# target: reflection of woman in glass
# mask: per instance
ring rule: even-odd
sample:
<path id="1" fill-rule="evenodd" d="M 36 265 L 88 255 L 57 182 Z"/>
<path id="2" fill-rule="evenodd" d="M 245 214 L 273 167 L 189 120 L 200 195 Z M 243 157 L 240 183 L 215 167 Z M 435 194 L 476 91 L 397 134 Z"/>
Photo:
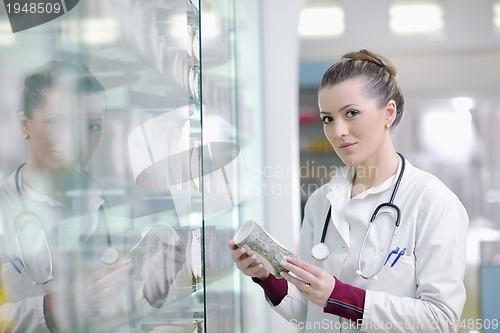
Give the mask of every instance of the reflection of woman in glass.
<path id="1" fill-rule="evenodd" d="M 157 302 L 166 292 L 161 283 L 148 279 L 143 291 L 136 293 L 125 287 L 130 286 L 130 264 L 112 257 L 106 266 L 98 259 L 92 260 L 82 255 L 96 231 L 104 228 L 110 240 L 109 230 L 99 189 L 83 170 L 96 149 L 101 137 L 106 108 L 104 88 L 86 67 L 58 61 L 50 61 L 26 78 L 23 91 L 19 116 L 22 132 L 29 145 L 28 159 L 0 186 L 0 196 L 2 247 L 2 287 L 8 295 L 8 303 L 0 305 L 1 319 L 0 328 L 17 332 L 74 331 L 86 327 L 88 318 L 104 312 L 104 305 L 125 295 L 126 302 L 131 303 L 138 301 L 138 305 Z"/>

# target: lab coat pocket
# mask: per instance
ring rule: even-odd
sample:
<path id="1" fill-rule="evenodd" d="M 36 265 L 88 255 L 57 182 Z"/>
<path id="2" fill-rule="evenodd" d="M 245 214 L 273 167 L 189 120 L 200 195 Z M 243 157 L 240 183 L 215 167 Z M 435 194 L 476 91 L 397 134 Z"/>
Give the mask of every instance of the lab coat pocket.
<path id="1" fill-rule="evenodd" d="M 379 263 L 379 265 L 373 265 L 371 274 L 375 274 L 378 269 L 383 265 L 382 269 L 380 271 L 377 275 L 377 280 L 372 279 L 368 281 L 367 290 L 384 291 L 396 296 L 400 296 L 415 297 L 416 291 L 416 280 L 415 257 L 411 252 L 401 256 L 395 261 L 396 257 L 392 256 L 384 266 L 383 264 L 388 255 L 385 251 L 377 250 L 374 256 L 374 263 Z"/>
<path id="2" fill-rule="evenodd" d="M 16 262 L 14 266 L 11 262 L 2 262 L 2 281 L 3 289 L 8 293 L 9 301 L 14 302 L 18 301 L 22 299 L 28 295 L 33 296 L 30 292 L 37 291 L 33 285 L 32 280 L 25 274 L 24 267 L 23 269 L 20 262 Z"/>
<path id="3" fill-rule="evenodd" d="M 12 277 L 12 279 L 16 279 L 21 273 L 19 267 L 15 267 L 12 263 L 8 262 L 3 262 L 1 268 L 2 266 L 2 271 L 3 279 L 7 278 Z"/>

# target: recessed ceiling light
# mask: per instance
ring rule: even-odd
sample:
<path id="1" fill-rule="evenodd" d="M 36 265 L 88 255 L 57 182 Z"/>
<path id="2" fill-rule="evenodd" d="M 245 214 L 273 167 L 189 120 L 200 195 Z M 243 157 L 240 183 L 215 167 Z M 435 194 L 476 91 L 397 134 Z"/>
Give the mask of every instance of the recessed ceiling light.
<path id="1" fill-rule="evenodd" d="M 119 25 L 115 19 L 109 18 L 88 18 L 86 19 L 76 19 L 64 21 L 62 37 L 64 41 L 69 42 L 77 43 L 81 42 L 88 45 L 112 44 L 118 40 L 120 36 Z"/>
<path id="2" fill-rule="evenodd" d="M 396 3 L 391 6 L 389 11 L 390 19 L 389 24 L 392 31 L 396 34 L 414 34 L 433 33 L 441 31 L 444 27 L 443 13 L 442 8 L 438 4 L 428 3 L 419 4 L 415 3 L 399 4 Z"/>
<path id="3" fill-rule="evenodd" d="M 15 40 L 15 37 L 13 32 L 12 31 L 10 23 L 6 21 L 0 21 L 0 46 L 6 46 L 14 44 Z"/>
<path id="4" fill-rule="evenodd" d="M 495 27 L 500 30 L 500 1 L 496 1 L 493 6 L 493 14 L 494 14 L 493 18 Z"/>
<path id="5" fill-rule="evenodd" d="M 203 39 L 214 39 L 218 38 L 221 34 L 221 28 L 222 24 L 221 21 L 221 17 L 217 13 L 213 12 L 207 12 L 202 15 L 201 20 L 201 34 Z"/>
<path id="6" fill-rule="evenodd" d="M 305 38 L 316 38 L 338 36 L 342 34 L 345 29 L 344 16 L 344 12 L 342 8 L 336 6 L 334 7 L 315 7 L 305 8 L 301 11 L 298 29 L 299 35 Z"/>
<path id="7" fill-rule="evenodd" d="M 217 13 L 213 12 L 207 12 L 202 15 L 201 20 L 201 35 L 203 40 L 212 39 L 219 38 L 222 32 L 221 29 L 222 24 L 221 17 Z M 185 14 L 175 14 L 170 19 L 170 24 L 168 28 L 171 37 L 182 40 L 191 40 L 188 31 L 188 21 Z"/>
<path id="8" fill-rule="evenodd" d="M 474 101 L 472 98 L 468 97 L 455 97 L 457 98 L 453 98 L 451 102 L 452 102 L 453 109 L 456 111 L 470 111 L 474 106 Z"/>

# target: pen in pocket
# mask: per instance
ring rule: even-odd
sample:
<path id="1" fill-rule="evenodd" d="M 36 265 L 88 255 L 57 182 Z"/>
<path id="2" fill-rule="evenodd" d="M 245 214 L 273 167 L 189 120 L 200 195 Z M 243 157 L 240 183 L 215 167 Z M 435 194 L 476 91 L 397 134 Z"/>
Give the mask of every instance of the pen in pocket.
<path id="1" fill-rule="evenodd" d="M 9 257 L 9 260 L 12 265 L 19 274 L 21 274 L 21 269 L 17 266 L 16 261 L 22 266 L 20 267 L 24 267 L 24 264 L 20 258 L 14 255 L 11 257 Z"/>
<path id="2" fill-rule="evenodd" d="M 389 253 L 384 263 L 384 266 L 393 254 L 397 254 L 399 251 L 399 247 L 397 247 Z"/>
<path id="3" fill-rule="evenodd" d="M 405 254 L 406 248 L 405 246 L 399 253 L 393 262 L 392 261 L 391 267 L 392 267 L 397 263 L 400 258 L 401 257 Z"/>

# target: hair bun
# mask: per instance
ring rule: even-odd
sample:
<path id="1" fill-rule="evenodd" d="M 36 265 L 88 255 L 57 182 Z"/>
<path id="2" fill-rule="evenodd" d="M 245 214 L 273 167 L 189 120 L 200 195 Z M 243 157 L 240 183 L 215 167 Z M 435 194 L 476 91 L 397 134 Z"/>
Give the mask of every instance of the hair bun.
<path id="1" fill-rule="evenodd" d="M 363 61 L 370 62 L 387 70 L 388 73 L 394 77 L 397 75 L 397 71 L 394 65 L 386 58 L 371 51 L 365 49 L 361 49 L 361 50 L 348 53 L 342 56 L 342 59 L 358 61 Z"/>

